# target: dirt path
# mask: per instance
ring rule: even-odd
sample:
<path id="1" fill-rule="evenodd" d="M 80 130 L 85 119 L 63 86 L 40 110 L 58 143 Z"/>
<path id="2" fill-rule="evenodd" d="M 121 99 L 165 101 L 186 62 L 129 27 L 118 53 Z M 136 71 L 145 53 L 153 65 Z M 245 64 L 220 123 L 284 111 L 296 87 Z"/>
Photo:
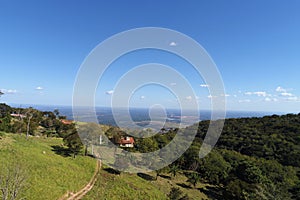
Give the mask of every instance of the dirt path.
<path id="1" fill-rule="evenodd" d="M 77 192 L 76 193 L 68 192 L 59 199 L 60 200 L 79 200 L 90 191 L 93 187 L 97 179 L 97 175 L 101 166 L 101 161 L 99 160 L 98 159 L 96 169 L 93 176 L 87 185 Z"/>

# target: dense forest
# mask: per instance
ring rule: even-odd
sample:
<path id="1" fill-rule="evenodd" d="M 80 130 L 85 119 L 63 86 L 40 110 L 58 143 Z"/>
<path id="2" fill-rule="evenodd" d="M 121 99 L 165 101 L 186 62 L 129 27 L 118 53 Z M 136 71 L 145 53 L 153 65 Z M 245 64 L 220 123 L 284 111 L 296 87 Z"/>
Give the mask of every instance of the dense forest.
<path id="1" fill-rule="evenodd" d="M 198 129 L 196 138 L 193 144 L 183 156 L 174 163 L 184 169 L 195 170 L 204 181 L 220 186 L 217 194 L 226 199 L 300 199 L 299 169 L 300 165 L 300 115 L 289 114 L 280 116 L 275 115 L 258 118 L 256 117 L 252 118 L 226 119 L 222 134 L 214 150 L 204 159 L 200 159 L 195 156 L 199 149 L 207 131 L 209 121 L 203 121 L 189 128 L 190 129 Z"/>
<path id="2" fill-rule="evenodd" d="M 226 120 L 221 136 L 213 152 L 201 160 L 191 157 L 190 151 L 197 151 L 201 143 L 204 138 L 208 127 L 209 121 L 203 121 L 189 128 L 198 128 L 197 137 L 189 151 L 187 151 L 176 163 L 184 169 L 191 169 L 191 166 L 196 166 L 192 169 L 197 171 L 204 180 L 214 184 L 220 185 L 220 193 L 224 198 L 231 199 L 300 199 L 299 169 L 300 165 L 300 114 L 289 114 L 280 116 L 275 115 L 259 118 L 255 117 L 251 118 L 229 119 Z"/>

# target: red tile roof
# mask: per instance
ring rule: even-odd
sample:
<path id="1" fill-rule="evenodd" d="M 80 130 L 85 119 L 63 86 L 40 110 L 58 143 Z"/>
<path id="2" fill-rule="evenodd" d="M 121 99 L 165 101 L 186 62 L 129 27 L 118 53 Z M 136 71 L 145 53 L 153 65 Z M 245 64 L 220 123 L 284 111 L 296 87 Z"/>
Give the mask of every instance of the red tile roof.
<path id="1" fill-rule="evenodd" d="M 134 138 L 132 137 L 124 137 L 126 138 L 122 138 L 118 143 L 123 145 L 124 144 L 133 144 L 134 142 Z"/>
<path id="2" fill-rule="evenodd" d="M 61 119 L 61 122 L 64 124 L 68 125 L 73 123 L 73 121 L 71 120 Z"/>

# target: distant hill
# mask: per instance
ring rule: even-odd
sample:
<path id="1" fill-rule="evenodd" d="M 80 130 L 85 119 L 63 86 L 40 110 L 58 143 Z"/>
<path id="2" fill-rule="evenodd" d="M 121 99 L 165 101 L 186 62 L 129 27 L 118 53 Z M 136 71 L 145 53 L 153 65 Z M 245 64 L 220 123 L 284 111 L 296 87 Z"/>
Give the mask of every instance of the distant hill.
<path id="1" fill-rule="evenodd" d="M 300 167 L 300 114 L 289 114 L 285 115 L 276 115 L 261 117 L 257 117 L 233 119 L 226 119 L 221 136 L 218 141 L 217 147 L 224 149 L 233 150 L 245 155 L 268 159 L 269 160 L 276 160 L 282 164 L 288 166 Z M 203 121 L 199 123 L 197 136 L 203 139 L 206 133 L 209 121 Z"/>
<path id="2" fill-rule="evenodd" d="M 116 125 L 116 124 L 112 110 L 110 107 L 95 107 L 95 109 L 98 121 L 100 124 L 111 125 Z M 44 105 L 23 105 L 20 107 L 32 107 L 42 111 L 52 111 L 58 109 L 62 115 L 66 116 L 69 119 L 73 119 L 72 106 L 66 106 Z M 262 117 L 267 115 L 275 114 L 268 112 L 243 111 L 226 111 L 226 118 L 234 118 L 257 117 Z M 145 108 L 129 108 L 131 118 L 136 122 L 146 121 L 150 121 L 149 109 Z M 83 107 L 79 109 L 80 115 L 78 115 L 76 120 L 88 122 L 92 121 L 92 117 L 94 110 L 91 108 Z M 181 109 L 166 109 L 167 118 L 166 121 L 174 123 L 179 123 L 181 115 Z M 191 124 L 201 120 L 209 120 L 211 117 L 211 111 L 207 110 L 200 110 L 199 112 L 200 118 L 198 115 L 197 117 L 191 116 L 192 117 L 190 121 L 187 121 L 188 124 Z M 124 121 L 129 119 L 125 117 L 128 116 L 127 109 L 121 108 L 115 108 L 116 115 L 123 116 Z M 19 105 L 13 104 L 11 105 L 17 108 L 21 106 Z M 189 114 L 188 110 L 185 114 Z M 284 114 L 276 112 L 276 114 Z M 184 120 L 190 120 L 188 118 Z"/>

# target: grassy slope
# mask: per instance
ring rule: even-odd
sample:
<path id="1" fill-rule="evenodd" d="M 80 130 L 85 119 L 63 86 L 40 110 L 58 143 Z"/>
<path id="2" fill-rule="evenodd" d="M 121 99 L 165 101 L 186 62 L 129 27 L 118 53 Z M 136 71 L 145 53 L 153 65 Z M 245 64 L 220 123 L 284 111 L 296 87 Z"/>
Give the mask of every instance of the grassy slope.
<path id="1" fill-rule="evenodd" d="M 135 174 L 121 173 L 121 175 L 115 175 L 108 172 L 102 169 L 99 174 L 98 179 L 93 189 L 85 196 L 84 200 L 96 200 L 100 199 L 115 200 L 123 199 L 132 200 L 159 200 L 168 199 L 167 195 L 170 191 L 171 187 L 179 187 L 182 192 L 187 194 L 192 199 L 207 199 L 209 198 L 203 193 L 198 189 L 206 186 L 200 183 L 197 185 L 197 189 L 188 188 L 181 187 L 180 184 L 184 185 L 188 183 L 186 183 L 186 177 L 180 174 L 179 174 L 174 178 L 170 179 L 166 178 L 158 177 L 158 180 L 154 181 L 147 181 L 140 177 Z M 155 177 L 155 172 L 148 175 Z"/>
<path id="2" fill-rule="evenodd" d="M 22 136 L 19 135 L 5 134 L 0 141 L 0 163 L 19 160 L 26 168 L 27 172 L 27 187 L 24 193 L 26 198 L 31 200 L 40 199 L 46 200 L 57 199 L 67 191 L 77 191 L 89 181 L 93 174 L 95 167 L 96 161 L 88 157 L 78 156 L 75 160 L 71 157 L 64 157 L 53 152 L 51 146 L 60 145 L 62 144 L 62 140 L 57 138 L 40 138 L 32 137 L 26 140 L 24 135 Z"/>
<path id="3" fill-rule="evenodd" d="M 137 200 L 144 199 L 162 200 L 167 199 L 166 195 L 161 191 L 153 184 L 141 178 L 134 174 L 122 173 L 119 175 L 112 174 L 102 169 L 99 173 L 98 178 L 94 187 L 83 199 L 86 200 L 96 200 L 100 199 L 107 200 L 115 200 L 124 199 L 128 200 L 135 199 Z"/>
<path id="4" fill-rule="evenodd" d="M 161 190 L 165 193 L 169 193 L 169 192 L 171 189 L 171 187 L 179 187 L 180 189 L 183 193 L 188 195 L 190 199 L 196 200 L 209 199 L 204 193 L 200 192 L 199 188 L 205 189 L 206 186 L 210 186 L 208 184 L 198 183 L 197 184 L 195 188 L 188 183 L 187 182 L 187 177 L 185 176 L 181 173 L 177 173 L 176 177 L 172 177 L 172 179 L 170 176 L 170 174 L 165 174 L 165 177 L 167 177 L 169 176 L 170 178 L 169 178 L 158 177 L 157 181 L 154 182 L 157 186 L 161 188 Z M 151 173 L 152 176 L 155 176 L 155 173 Z"/>

